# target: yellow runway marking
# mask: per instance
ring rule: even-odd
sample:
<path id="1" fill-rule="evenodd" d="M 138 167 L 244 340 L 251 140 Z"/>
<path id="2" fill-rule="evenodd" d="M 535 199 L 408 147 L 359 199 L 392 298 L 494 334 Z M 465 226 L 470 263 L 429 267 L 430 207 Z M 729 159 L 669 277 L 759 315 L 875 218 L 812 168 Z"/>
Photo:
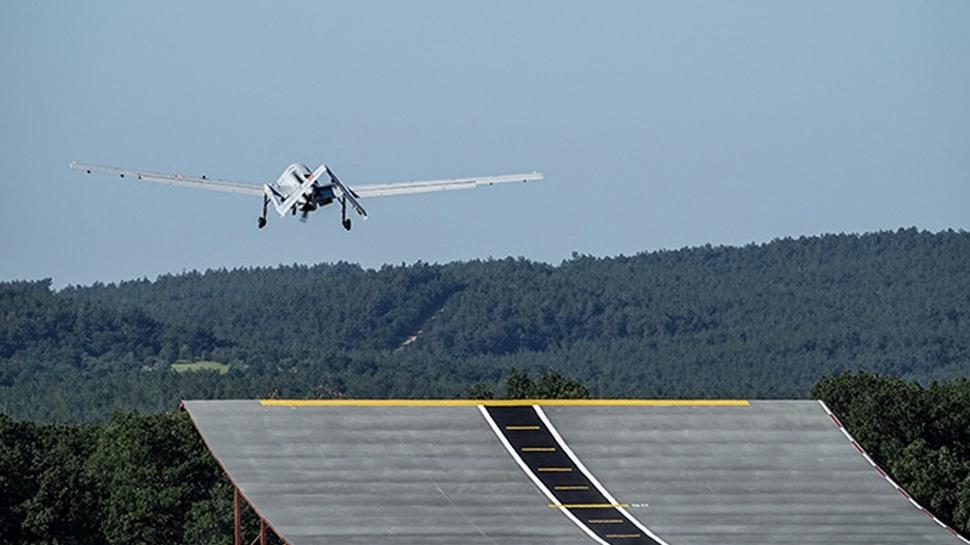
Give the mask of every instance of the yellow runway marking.
<path id="1" fill-rule="evenodd" d="M 623 519 L 590 519 L 586 521 L 589 524 L 618 524 L 624 522 Z"/>
<path id="2" fill-rule="evenodd" d="M 584 504 L 578 503 L 576 504 L 548 504 L 547 507 L 554 509 L 562 508 L 571 509 L 590 509 L 607 508 L 628 507 L 630 504 L 622 503 L 618 504 L 604 503 L 594 503 Z"/>
<path id="3" fill-rule="evenodd" d="M 555 452 L 557 448 L 553 447 L 522 447 L 521 450 L 523 452 Z"/>
<path id="4" fill-rule="evenodd" d="M 539 467 L 537 472 L 572 472 L 572 467 Z"/>
<path id="5" fill-rule="evenodd" d="M 554 490 L 566 491 L 573 490 L 587 490 L 590 488 L 585 485 L 561 485 L 557 486 L 554 486 Z"/>
<path id="6" fill-rule="evenodd" d="M 512 425 L 514 426 L 505 426 L 505 429 L 509 431 L 526 431 L 539 430 L 540 428 L 539 426 L 531 425 L 524 425 L 518 426 Z"/>
<path id="7" fill-rule="evenodd" d="M 534 405 L 547 406 L 749 406 L 749 402 L 745 400 L 665 399 L 544 399 L 498 400 L 438 399 L 344 399 L 318 400 L 280 399 L 262 399 L 258 401 L 264 406 L 434 406 L 472 406 L 501 407 Z"/>
<path id="8" fill-rule="evenodd" d="M 606 537 L 609 538 L 637 538 L 641 537 L 641 534 L 637 533 L 638 534 L 607 534 Z"/>

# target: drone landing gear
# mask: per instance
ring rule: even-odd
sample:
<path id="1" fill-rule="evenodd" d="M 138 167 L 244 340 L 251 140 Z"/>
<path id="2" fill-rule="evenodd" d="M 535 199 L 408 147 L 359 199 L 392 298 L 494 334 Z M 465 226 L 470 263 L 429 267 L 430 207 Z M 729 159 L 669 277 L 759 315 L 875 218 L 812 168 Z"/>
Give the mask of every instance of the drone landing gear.
<path id="1" fill-rule="evenodd" d="M 258 229 L 262 229 L 266 226 L 267 222 L 267 206 L 269 201 L 268 197 L 264 196 L 263 203 L 262 211 L 262 215 L 258 219 L 257 225 Z"/>
<path id="2" fill-rule="evenodd" d="M 347 218 L 346 210 L 347 206 L 346 197 L 340 197 L 341 207 L 342 220 L 341 221 L 342 225 L 346 231 L 350 231 L 352 227 L 352 223 L 350 218 Z"/>

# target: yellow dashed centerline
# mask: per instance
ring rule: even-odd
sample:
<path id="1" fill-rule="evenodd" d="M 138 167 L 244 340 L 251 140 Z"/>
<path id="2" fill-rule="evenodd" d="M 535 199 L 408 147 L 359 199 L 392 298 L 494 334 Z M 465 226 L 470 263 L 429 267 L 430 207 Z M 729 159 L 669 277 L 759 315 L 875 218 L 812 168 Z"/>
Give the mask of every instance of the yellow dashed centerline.
<path id="1" fill-rule="evenodd" d="M 624 523 L 623 519 L 590 519 L 586 521 L 589 524 L 615 524 Z"/>
<path id="2" fill-rule="evenodd" d="M 637 538 L 641 537 L 641 534 L 637 533 L 635 534 L 607 534 L 606 537 L 609 538 Z"/>
<path id="3" fill-rule="evenodd" d="M 537 472 L 572 472 L 572 467 L 539 467 Z"/>
<path id="4" fill-rule="evenodd" d="M 553 447 L 522 447 L 521 450 L 523 452 L 555 452 L 557 448 Z"/>
<path id="5" fill-rule="evenodd" d="M 541 427 L 534 425 L 513 425 L 509 426 L 505 426 L 505 429 L 509 431 L 530 431 L 539 430 Z"/>
<path id="6" fill-rule="evenodd" d="M 589 487 L 585 485 L 558 485 L 554 486 L 554 490 L 561 491 L 584 491 L 589 489 Z"/>

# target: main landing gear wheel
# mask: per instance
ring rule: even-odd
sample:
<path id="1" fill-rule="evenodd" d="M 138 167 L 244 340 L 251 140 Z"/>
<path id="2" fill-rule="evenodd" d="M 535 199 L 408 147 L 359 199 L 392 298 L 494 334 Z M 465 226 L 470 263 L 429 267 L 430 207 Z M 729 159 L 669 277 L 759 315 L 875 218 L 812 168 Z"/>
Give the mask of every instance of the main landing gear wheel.
<path id="1" fill-rule="evenodd" d="M 342 221 L 342 224 L 345 230 L 350 231 L 352 226 L 352 224 L 351 219 L 347 218 Z"/>
<path id="2" fill-rule="evenodd" d="M 266 215 L 267 217 L 267 208 L 269 201 L 269 197 L 264 194 L 262 208 L 262 213 L 258 220 L 257 224 L 259 229 L 263 229 L 267 223 Z"/>

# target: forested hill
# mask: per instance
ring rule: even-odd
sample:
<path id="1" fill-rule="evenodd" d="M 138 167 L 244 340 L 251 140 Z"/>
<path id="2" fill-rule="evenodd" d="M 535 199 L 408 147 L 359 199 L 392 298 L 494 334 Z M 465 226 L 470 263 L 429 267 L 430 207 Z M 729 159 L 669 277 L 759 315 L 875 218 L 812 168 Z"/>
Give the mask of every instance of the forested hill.
<path id="1" fill-rule="evenodd" d="M 180 398 L 265 396 L 444 397 L 464 395 L 474 383 L 498 384 L 510 369 L 552 369 L 582 381 L 594 396 L 681 397 L 805 397 L 819 377 L 845 370 L 867 370 L 919 381 L 965 376 L 970 372 L 970 232 L 932 233 L 909 230 L 861 235 L 830 235 L 739 247 L 704 247 L 612 258 L 577 256 L 556 266 L 515 259 L 365 269 L 347 264 L 213 271 L 161 277 L 155 282 L 137 281 L 51 291 L 47 282 L 0 283 L 0 412 L 42 420 L 101 420 L 115 407 L 161 410 L 174 408 Z M 218 362 L 210 367 L 229 372 L 173 370 L 173 362 Z"/>

